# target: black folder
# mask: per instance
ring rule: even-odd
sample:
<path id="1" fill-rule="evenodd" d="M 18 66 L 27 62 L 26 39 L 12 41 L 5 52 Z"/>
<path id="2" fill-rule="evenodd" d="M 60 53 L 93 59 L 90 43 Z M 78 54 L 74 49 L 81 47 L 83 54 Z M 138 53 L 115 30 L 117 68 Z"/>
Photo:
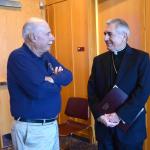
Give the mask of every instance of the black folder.
<path id="1" fill-rule="evenodd" d="M 116 86 L 114 86 L 105 96 L 100 103 L 96 104 L 95 107 L 95 108 L 98 113 L 105 114 L 116 112 L 117 109 L 127 100 L 128 96 L 122 89 Z M 144 109 L 143 107 L 140 111 L 135 117 L 130 124 L 124 123 L 122 122 L 124 121 L 120 121 L 119 125 L 117 126 L 126 132 L 129 128 L 136 120 L 144 110 Z"/>
<path id="2" fill-rule="evenodd" d="M 128 97 L 128 96 L 123 90 L 116 86 L 114 86 L 105 96 L 100 103 L 96 104 L 95 107 L 95 108 L 97 112 L 102 114 L 111 113 L 115 112 L 126 100 Z"/>

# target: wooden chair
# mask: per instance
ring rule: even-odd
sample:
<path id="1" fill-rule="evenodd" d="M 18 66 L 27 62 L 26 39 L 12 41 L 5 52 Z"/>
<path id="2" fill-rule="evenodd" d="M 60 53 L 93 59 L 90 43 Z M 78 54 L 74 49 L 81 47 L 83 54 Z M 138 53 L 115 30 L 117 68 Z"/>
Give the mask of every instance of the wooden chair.
<path id="1" fill-rule="evenodd" d="M 74 97 L 70 97 L 68 100 L 65 111 L 65 113 L 69 118 L 66 122 L 59 124 L 59 133 L 60 137 L 64 137 L 71 136 L 76 133 L 83 130 L 89 129 L 90 133 L 92 133 L 91 131 L 92 129 L 88 122 L 89 118 L 90 118 L 90 114 L 88 104 L 88 102 L 86 98 Z M 72 145 L 68 144 L 70 145 L 69 147 Z M 87 123 L 83 123 L 84 122 L 85 122 Z M 72 139 L 71 140 L 72 142 Z"/>
<path id="2" fill-rule="evenodd" d="M 13 150 L 12 139 L 11 138 L 11 134 L 9 133 L 5 134 L 0 136 L 0 147 L 1 145 L 0 150 Z"/>

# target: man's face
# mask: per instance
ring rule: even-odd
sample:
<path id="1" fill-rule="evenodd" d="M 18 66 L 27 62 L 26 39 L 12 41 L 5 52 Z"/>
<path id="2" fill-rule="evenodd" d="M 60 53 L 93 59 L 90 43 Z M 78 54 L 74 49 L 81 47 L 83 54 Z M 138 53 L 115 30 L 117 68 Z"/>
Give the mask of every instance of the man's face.
<path id="1" fill-rule="evenodd" d="M 49 27 L 48 24 L 44 23 L 43 24 L 39 24 L 36 30 L 35 37 L 36 35 L 36 39 L 34 43 L 35 43 L 35 46 L 39 54 L 41 55 L 49 50 L 51 46 L 52 45 L 54 40 L 54 36 L 53 36 Z"/>
<path id="2" fill-rule="evenodd" d="M 126 41 L 125 34 L 118 31 L 117 32 L 116 25 L 114 24 L 110 24 L 109 26 L 108 24 L 104 33 L 104 37 L 105 35 L 104 39 L 108 50 L 113 51 L 113 52 L 121 49 L 126 43 Z"/>

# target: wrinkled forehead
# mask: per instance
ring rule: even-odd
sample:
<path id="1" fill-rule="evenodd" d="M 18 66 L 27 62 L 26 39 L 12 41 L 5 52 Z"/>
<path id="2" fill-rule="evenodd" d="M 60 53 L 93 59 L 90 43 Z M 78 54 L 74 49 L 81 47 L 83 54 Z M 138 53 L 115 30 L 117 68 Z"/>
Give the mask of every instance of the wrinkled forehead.
<path id="1" fill-rule="evenodd" d="M 117 28 L 117 25 L 114 23 L 110 24 L 107 24 L 104 32 L 116 32 Z"/>

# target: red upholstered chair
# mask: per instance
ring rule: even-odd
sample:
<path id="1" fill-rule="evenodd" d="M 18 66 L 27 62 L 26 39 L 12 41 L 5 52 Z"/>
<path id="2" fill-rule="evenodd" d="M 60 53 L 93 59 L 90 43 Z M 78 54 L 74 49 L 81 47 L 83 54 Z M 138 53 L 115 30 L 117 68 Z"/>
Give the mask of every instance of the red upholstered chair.
<path id="1" fill-rule="evenodd" d="M 88 104 L 87 98 L 74 97 L 70 97 L 68 100 L 65 111 L 65 113 L 69 118 L 66 122 L 59 124 L 59 131 L 60 137 L 64 136 L 68 136 L 76 133 L 83 130 L 89 129 L 90 133 L 92 133 L 92 129 L 89 124 L 90 123 L 87 123 L 90 118 L 90 114 Z"/>
<path id="2" fill-rule="evenodd" d="M 12 134 L 8 133 L 3 135 L 0 134 L 0 150 L 13 150 L 12 140 L 11 135 Z"/>

